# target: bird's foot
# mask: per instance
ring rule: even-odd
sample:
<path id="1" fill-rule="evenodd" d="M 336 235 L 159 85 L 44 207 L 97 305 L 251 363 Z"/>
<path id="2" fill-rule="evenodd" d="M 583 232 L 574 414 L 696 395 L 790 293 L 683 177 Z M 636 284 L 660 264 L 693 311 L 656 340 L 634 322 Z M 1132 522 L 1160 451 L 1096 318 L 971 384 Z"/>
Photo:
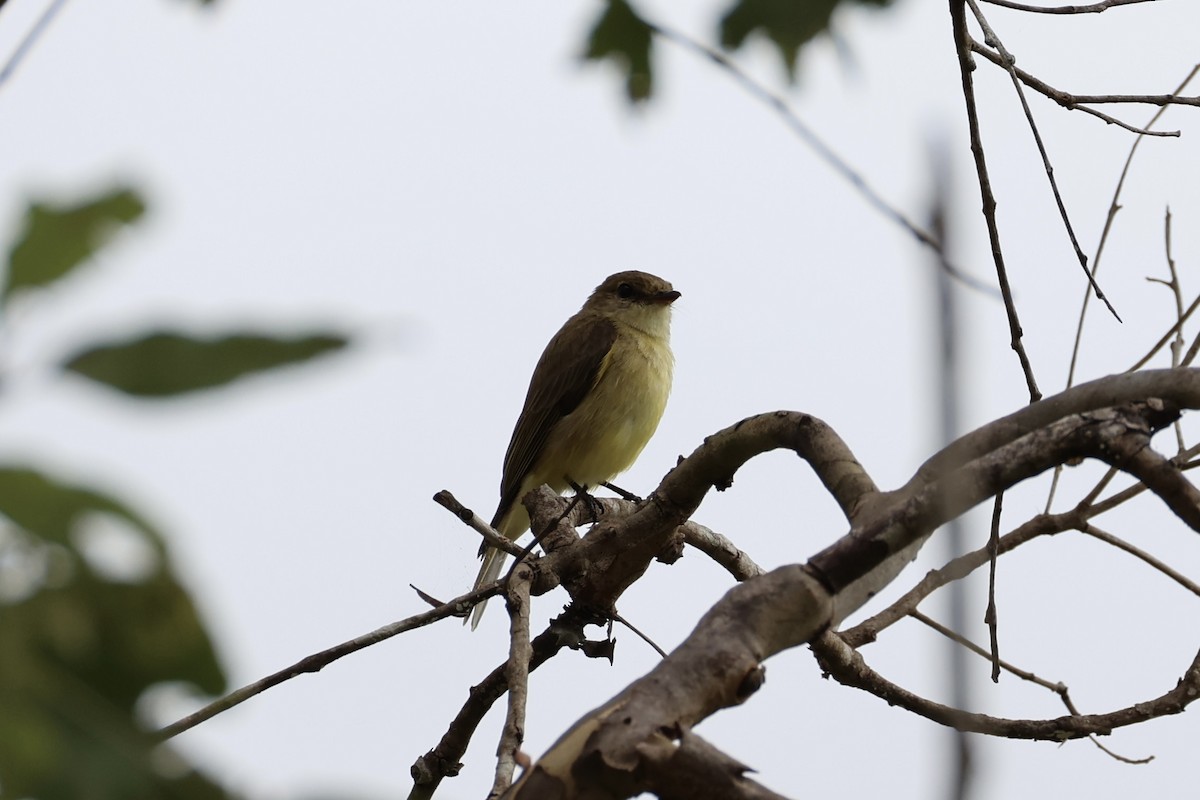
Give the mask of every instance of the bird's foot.
<path id="1" fill-rule="evenodd" d="M 568 506 L 568 510 L 576 503 L 581 501 L 585 503 L 591 515 L 593 522 L 598 522 L 603 512 L 603 506 L 597 499 L 588 492 L 587 487 L 577 484 L 572 481 L 570 484 L 575 493 L 572 503 Z"/>

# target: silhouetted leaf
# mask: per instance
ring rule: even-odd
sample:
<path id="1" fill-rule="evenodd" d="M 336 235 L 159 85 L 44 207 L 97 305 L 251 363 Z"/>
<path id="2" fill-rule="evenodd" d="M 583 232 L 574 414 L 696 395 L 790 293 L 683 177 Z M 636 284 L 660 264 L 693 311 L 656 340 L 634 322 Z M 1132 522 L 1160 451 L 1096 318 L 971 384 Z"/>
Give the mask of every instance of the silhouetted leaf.
<path id="1" fill-rule="evenodd" d="M 799 50 L 817 35 L 828 30 L 833 12 L 841 5 L 855 4 L 882 7 L 890 4 L 891 0 L 738 0 L 722 17 L 720 28 L 722 46 L 728 49 L 738 49 L 753 32 L 760 31 L 778 47 L 790 77 L 794 75 Z"/>
<path id="2" fill-rule="evenodd" d="M 650 27 L 625 0 L 608 0 L 607 7 L 594 26 L 589 37 L 585 58 L 591 60 L 611 59 L 625 75 L 627 96 L 633 101 L 644 101 L 650 97 L 653 87 L 653 79 L 651 63 L 652 31 Z"/>
<path id="3" fill-rule="evenodd" d="M 234 334 L 208 340 L 171 332 L 156 332 L 128 341 L 97 346 L 74 355 L 63 364 L 64 368 L 129 394 L 142 397 L 162 397 L 218 387 L 245 375 L 301 362 L 345 347 L 349 340 L 341 335 L 325 333 L 288 338 L 251 334 Z"/>
<path id="4" fill-rule="evenodd" d="M 23 230 L 11 249 L 6 280 L 1 300 L 5 302 L 18 289 L 45 286 L 63 277 L 82 264 L 102 246 L 121 225 L 134 222 L 144 214 L 145 204 L 138 193 L 126 186 L 74 205 L 57 205 L 32 202 L 27 209 Z"/>
<path id="5" fill-rule="evenodd" d="M 163 540 L 145 520 L 123 503 L 97 491 L 67 484 L 39 471 L 21 467 L 0 467 L 0 540 L 6 555 L 0 590 L 0 772 L 5 797 L 35 797 L 41 800 L 66 800 L 82 797 L 169 797 L 187 800 L 214 800 L 228 796 L 222 788 L 179 761 L 169 767 L 136 721 L 135 706 L 147 688 L 163 682 L 186 682 L 210 694 L 224 691 L 225 680 L 209 637 L 190 598 L 174 576 Z M 95 568 L 80 546 L 84 532 L 99 516 L 116 518 L 154 554 L 136 579 L 111 580 Z"/>

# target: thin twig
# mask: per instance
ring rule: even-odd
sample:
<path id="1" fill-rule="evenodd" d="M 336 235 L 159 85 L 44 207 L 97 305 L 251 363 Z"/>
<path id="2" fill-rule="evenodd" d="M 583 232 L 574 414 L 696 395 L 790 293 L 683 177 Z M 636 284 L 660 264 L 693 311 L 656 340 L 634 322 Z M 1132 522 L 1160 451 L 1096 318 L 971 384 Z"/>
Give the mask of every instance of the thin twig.
<path id="1" fill-rule="evenodd" d="M 1070 698 L 1068 686 L 1061 682 L 1053 683 L 1007 662 L 1000 662 L 1004 669 L 1023 679 L 1043 687 L 1057 694 L 1072 716 L 1082 716 Z M 956 642 L 977 655 L 984 658 L 994 657 L 970 640 L 941 625 L 922 613 L 914 611 L 909 615 L 942 635 Z M 1089 735 L 1089 739 L 1100 749 L 1115 760 L 1130 764 L 1146 764 L 1153 760 L 1154 756 L 1138 759 L 1129 758 L 1116 753 L 1099 742 L 1095 735 Z"/>
<path id="2" fill-rule="evenodd" d="M 1152 2 L 1156 0 L 1106 0 L 1086 5 L 1071 5 L 1052 7 L 1033 6 L 1011 0 L 983 0 L 991 4 L 1006 8 L 1028 12 L 1051 14 L 1066 14 L 1099 13 L 1113 7 L 1128 5 L 1146 2 Z"/>
<path id="3" fill-rule="evenodd" d="M 633 625 L 620 615 L 614 612 L 611 615 L 612 619 L 626 627 L 645 642 L 663 658 L 667 657 L 666 651 L 662 648 L 639 629 Z"/>
<path id="4" fill-rule="evenodd" d="M 1096 734 L 1106 735 L 1120 727 L 1140 724 L 1147 720 L 1181 712 L 1200 696 L 1200 652 L 1195 656 L 1173 688 L 1161 695 L 1112 712 L 1086 715 L 1071 714 L 1065 717 L 1043 720 L 1019 720 L 998 718 L 954 708 L 923 698 L 885 679 L 867 665 L 861 654 L 849 647 L 833 633 L 827 633 L 812 642 L 812 648 L 823 668 L 840 683 L 866 691 L 884 700 L 891 706 L 897 706 L 956 729 L 984 733 L 996 737 L 1061 741 Z"/>
<path id="5" fill-rule="evenodd" d="M 965 12 L 965 0 L 950 0 L 950 7 L 953 35 L 961 77 L 962 88 L 969 126 L 971 143 L 982 200 L 982 209 L 988 229 L 989 239 L 998 282 L 1006 311 L 1010 334 L 1010 345 L 1017 355 L 1027 383 L 1031 404 L 1042 397 L 1022 342 L 1023 334 L 1007 275 L 995 213 L 996 201 L 991 187 L 981 135 L 972 76 L 974 65 L 971 55 Z"/>
<path id="6" fill-rule="evenodd" d="M 1012 64 L 1012 70 L 1021 82 L 1067 109 L 1080 111 L 1134 133 L 1146 136 L 1178 138 L 1181 134 L 1179 130 L 1165 131 L 1154 131 L 1147 128 L 1140 128 L 1091 107 L 1084 103 L 1140 103 L 1164 106 L 1171 104 L 1188 105 L 1200 105 L 1200 97 L 1183 97 L 1176 95 L 1076 95 L 1056 89 L 1037 77 Z M 972 52 L 980 55 L 997 66 L 1006 67 L 1005 60 L 1000 55 L 972 38 L 971 45 Z"/>
<path id="7" fill-rule="evenodd" d="M 839 633 L 849 646 L 855 648 L 876 640 L 881 632 L 906 616 L 933 592 L 953 581 L 960 580 L 988 562 L 990 558 L 989 546 L 985 546 L 948 562 L 940 568 L 930 571 L 913 587 L 889 606 L 856 625 Z M 997 555 L 1003 555 L 1037 537 L 1053 535 L 1079 527 L 1084 519 L 1082 511 L 1073 510 L 1058 514 L 1043 514 L 1033 517 L 1000 538 L 996 548 Z"/>
<path id="8" fill-rule="evenodd" d="M 54 0 L 46 9 L 26 34 L 0 71 L 0 88 L 11 78 L 18 66 L 24 59 L 58 13 L 65 4 L 66 0 Z"/>
<path id="9" fill-rule="evenodd" d="M 995 597 L 996 574 L 999 551 L 1000 527 L 1003 503 L 1003 492 L 999 492 L 995 497 L 988 544 L 989 568 L 988 604 L 984 619 L 989 631 L 989 639 L 992 668 L 991 679 L 998 684 L 1001 668 L 998 643 L 998 615 Z"/>
<path id="10" fill-rule="evenodd" d="M 1105 474 L 1089 492 L 1079 503 L 1077 507 L 1081 509 L 1086 509 L 1092 506 L 1103 491 L 1121 471 L 1114 467 L 1109 467 Z"/>
<path id="11" fill-rule="evenodd" d="M 317 672 L 334 661 L 394 636 L 432 623 L 444 618 L 461 615 L 464 608 L 468 609 L 483 599 L 498 593 L 498 584 L 493 583 L 470 592 L 429 611 L 381 627 L 368 633 L 306 657 L 288 667 L 232 692 L 182 719 L 165 727 L 151 735 L 155 741 L 165 741 L 277 685 L 302 674 Z"/>
<path id="12" fill-rule="evenodd" d="M 414 781 L 407 800 L 427 800 L 432 797 L 443 779 L 448 776 L 457 775 L 462 766 L 459 762 L 484 716 L 508 688 L 507 661 L 494 669 L 481 681 L 472 687 L 465 702 L 437 744 L 414 762 L 410 769 Z M 580 611 L 569 609 L 530 642 L 533 654 L 528 666 L 531 672 L 567 647 L 577 646 L 583 639 L 583 625 L 591 623 L 590 619 L 581 618 Z"/>
<path id="13" fill-rule="evenodd" d="M 1200 332 L 1198 332 L 1181 361 L 1180 367 L 1188 367 L 1192 364 L 1200 350 Z"/>
<path id="14" fill-rule="evenodd" d="M 1185 576 L 1165 563 L 1128 542 L 1091 524 L 1087 523 L 1079 528 L 1080 532 L 1107 543 L 1134 556 L 1165 575 L 1196 596 L 1200 596 L 1200 585 Z"/>
<path id="15" fill-rule="evenodd" d="M 1140 134 L 1132 144 L 1124 163 L 1107 212 L 1105 221 L 1092 263 L 1093 276 L 1099 271 L 1103 254 L 1117 213 L 1120 209 L 1119 200 L 1134 157 L 1143 138 Z M 1066 384 L 1066 388 L 1071 388 L 1074 384 L 1082 340 L 1082 334 L 1091 297 L 1091 291 L 1085 291 L 1078 318 Z M 1050 512 L 1063 467 L 1060 465 L 1055 468 L 1045 508 L 1046 513 Z M 1175 90 L 1175 95 L 1183 91 L 1200 70 L 1200 64 L 1196 64 Z M 1159 120 L 1166 110 L 1165 106 L 1157 110 L 1145 127 L 1149 129 Z M 1200 336 L 1196 342 L 1200 346 Z M 1200 302 L 1199 295 L 1196 302 Z"/>
<path id="16" fill-rule="evenodd" d="M 1165 248 L 1165 253 L 1170 279 L 1167 285 L 1171 290 L 1175 301 L 1176 311 L 1176 332 L 1170 346 L 1172 358 L 1172 367 L 1178 368 L 1180 365 L 1184 340 L 1182 335 L 1183 317 L 1183 302 L 1181 285 L 1172 254 L 1171 213 L 1168 205 L 1165 212 L 1164 230 Z M 1177 452 L 1183 452 L 1186 447 L 1181 422 L 1177 420 L 1173 425 L 1177 439 Z"/>
<path id="17" fill-rule="evenodd" d="M 1072 95 L 1074 103 L 1091 104 L 1139 104 L 1165 106 L 1170 105 L 1184 105 L 1200 107 L 1200 96 L 1186 96 L 1174 94 L 1156 95 L 1130 95 L 1109 94 L 1105 95 Z M 1160 132 L 1154 135 L 1172 135 L 1172 133 Z M 1179 132 L 1174 132 L 1176 136 Z"/>
<path id="18" fill-rule="evenodd" d="M 514 556 L 520 556 L 525 552 L 523 548 L 495 531 L 487 522 L 457 500 L 452 493 L 447 490 L 441 490 L 433 496 L 433 500 L 456 516 L 459 520 L 480 534 L 489 546 L 494 547 Z"/>
<path id="19" fill-rule="evenodd" d="M 945 637 L 961 645 L 971 652 L 985 659 L 992 660 L 989 652 L 969 639 L 942 625 L 920 611 L 912 610 L 908 615 Z M 1033 683 L 1061 695 L 1064 685 L 1060 682 L 1052 682 L 1038 676 L 1034 673 L 1020 668 L 1004 660 L 999 660 L 1001 667 L 1020 679 Z"/>
<path id="20" fill-rule="evenodd" d="M 790 130 L 816 152 L 817 156 L 843 178 L 877 211 L 904 229 L 921 243 L 943 256 L 943 266 L 955 279 L 976 290 L 989 294 L 994 294 L 993 288 L 963 271 L 945 258 L 942 243 L 881 196 L 866 180 L 864 176 L 854 168 L 800 118 L 784 98 L 768 89 L 745 72 L 725 54 L 696 40 L 677 30 L 648 20 L 644 20 L 649 28 L 659 36 L 711 61 L 723 69 L 752 96 L 764 103 L 778 114 Z"/>
<path id="21" fill-rule="evenodd" d="M 1015 59 L 1005 47 L 983 14 L 975 0 L 966 0 L 985 35 L 985 44 L 994 48 L 1000 55 L 1019 99 L 1043 163 L 1044 169 L 1051 187 L 1054 199 L 1075 254 L 1097 298 L 1102 301 L 1117 320 L 1121 322 L 1121 318 L 1098 284 L 1078 241 L 1056 181 L 1053 168 L 1039 130 L 1034 119 L 1020 80 L 1015 72 Z"/>
<path id="22" fill-rule="evenodd" d="M 1102 255 L 1111 230 L 1114 219 L 1120 208 L 1119 200 L 1135 154 L 1144 137 L 1140 134 L 1132 144 L 1125 161 L 1110 203 L 1105 222 L 1093 261 L 1092 274 L 1097 273 L 1100 267 Z M 1091 295 L 1089 291 L 1084 294 L 1073 347 L 1066 388 L 1070 388 L 1074 383 L 1085 318 Z M 1174 94 L 1180 94 L 1200 71 L 1200 64 L 1196 64 L 1175 90 Z M 1157 110 L 1146 125 L 1146 129 L 1152 128 L 1166 111 L 1167 107 L 1163 106 Z"/>
<path id="23" fill-rule="evenodd" d="M 1200 295 L 1197 296 L 1177 320 L 1148 351 L 1143 357 L 1124 372 L 1129 373 L 1134 372 L 1147 364 L 1163 347 L 1167 345 L 1180 329 L 1181 327 L 1200 306 Z"/>

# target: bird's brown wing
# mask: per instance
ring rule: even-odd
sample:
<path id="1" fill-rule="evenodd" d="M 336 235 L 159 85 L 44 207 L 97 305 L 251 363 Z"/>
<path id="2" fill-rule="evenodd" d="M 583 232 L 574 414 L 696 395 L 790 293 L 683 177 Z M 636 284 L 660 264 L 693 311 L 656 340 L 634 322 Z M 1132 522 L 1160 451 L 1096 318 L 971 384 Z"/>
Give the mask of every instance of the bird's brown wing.
<path id="1" fill-rule="evenodd" d="M 523 409 L 517 422 L 505 457 L 501 488 L 501 501 L 491 525 L 496 526 L 516 501 L 523 480 L 532 469 L 543 450 L 550 432 L 557 423 L 575 409 L 595 384 L 605 359 L 617 336 L 617 330 L 612 321 L 591 314 L 574 317 L 551 339 L 534 370 Z M 548 364 L 555 364 L 552 375 Z"/>

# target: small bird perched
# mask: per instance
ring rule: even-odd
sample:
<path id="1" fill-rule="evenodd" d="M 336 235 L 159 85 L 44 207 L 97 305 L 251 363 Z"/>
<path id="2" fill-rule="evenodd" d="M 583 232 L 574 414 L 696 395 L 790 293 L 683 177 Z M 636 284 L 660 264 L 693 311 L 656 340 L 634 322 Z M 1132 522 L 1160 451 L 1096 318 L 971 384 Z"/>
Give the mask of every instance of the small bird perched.
<path id="1" fill-rule="evenodd" d="M 642 271 L 626 271 L 609 276 L 551 339 L 536 366 L 504 460 L 500 502 L 490 525 L 507 538 L 515 541 L 530 527 L 529 516 L 519 499 L 544 483 L 560 494 L 571 486 L 585 489 L 608 481 L 631 466 L 659 425 L 671 387 L 674 361 L 669 345 L 670 305 L 681 296 L 667 281 Z M 474 588 L 498 579 L 506 554 L 485 544 L 480 551 L 483 562 Z M 472 630 L 478 625 L 486 603 L 478 604 L 470 617 Z"/>

